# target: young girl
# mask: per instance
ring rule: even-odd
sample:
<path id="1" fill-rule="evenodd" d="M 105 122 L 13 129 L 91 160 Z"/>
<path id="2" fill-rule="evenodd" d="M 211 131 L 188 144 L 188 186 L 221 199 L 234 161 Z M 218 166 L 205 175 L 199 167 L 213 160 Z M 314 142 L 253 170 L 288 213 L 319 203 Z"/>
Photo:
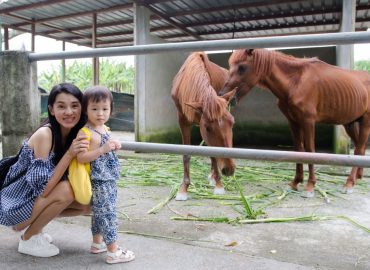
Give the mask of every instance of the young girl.
<path id="1" fill-rule="evenodd" d="M 76 138 L 77 132 L 85 124 L 85 117 L 81 115 L 82 92 L 74 85 L 67 83 L 62 83 L 53 87 L 48 97 L 48 118 L 23 144 L 18 161 L 9 170 L 4 182 L 5 186 L 0 192 L 0 224 L 10 226 L 17 231 L 25 230 L 19 241 L 18 252 L 39 257 L 48 257 L 57 255 L 60 251 L 55 245 L 51 244 L 52 240 L 51 236 L 42 232 L 43 227 L 47 225 L 51 220 L 58 216 L 73 216 L 90 213 L 90 208 L 74 202 L 74 195 L 66 176 L 66 171 L 70 162 L 78 153 L 87 151 L 89 143 L 86 136 L 80 135 Z"/>
<path id="2" fill-rule="evenodd" d="M 91 140 L 88 152 L 78 154 L 77 157 L 78 162 L 85 163 L 91 162 L 90 167 L 90 174 L 92 186 L 92 229 L 93 241 L 90 252 L 95 254 L 107 251 L 106 262 L 110 264 L 128 262 L 135 258 L 133 251 L 124 250 L 117 245 L 117 228 L 116 205 L 117 191 L 116 182 L 119 178 L 120 168 L 117 156 L 113 151 L 119 150 L 121 146 L 119 142 L 110 138 L 108 129 L 105 125 L 111 115 L 113 104 L 113 98 L 111 93 L 107 88 L 100 86 L 94 86 L 84 91 L 83 102 L 83 112 L 85 112 L 88 118 L 85 126 L 90 132 Z M 83 135 L 84 131 L 80 130 L 79 135 Z"/>

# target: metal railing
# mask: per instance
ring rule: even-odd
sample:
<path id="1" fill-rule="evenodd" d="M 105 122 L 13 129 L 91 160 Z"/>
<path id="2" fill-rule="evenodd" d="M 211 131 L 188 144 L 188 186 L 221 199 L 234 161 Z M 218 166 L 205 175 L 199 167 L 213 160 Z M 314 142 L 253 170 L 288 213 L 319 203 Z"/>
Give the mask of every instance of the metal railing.
<path id="1" fill-rule="evenodd" d="M 230 158 L 256 160 L 283 162 L 288 162 L 314 164 L 334 165 L 349 166 L 370 167 L 370 157 L 366 156 L 320 153 L 287 151 L 265 150 L 234 148 L 215 147 L 207 146 L 178 145 L 170 144 L 150 143 L 136 142 L 121 141 L 121 149 L 125 150 L 149 153 L 160 153 L 203 156 L 208 157 Z"/>
<path id="2" fill-rule="evenodd" d="M 291 47 L 316 46 L 323 45 L 336 45 L 360 43 L 370 43 L 370 32 L 343 32 L 339 33 L 315 34 L 305 35 L 283 36 L 273 37 L 253 38 L 233 39 L 225 40 L 203 41 L 176 43 L 153 44 L 147 45 L 140 45 L 121 47 L 92 49 L 81 51 L 42 53 L 30 53 L 29 56 L 30 61 L 54 60 L 77 58 L 103 57 L 125 55 L 136 55 L 158 53 L 163 53 L 177 51 L 195 51 L 199 50 L 203 51 L 250 48 L 268 48 Z"/>

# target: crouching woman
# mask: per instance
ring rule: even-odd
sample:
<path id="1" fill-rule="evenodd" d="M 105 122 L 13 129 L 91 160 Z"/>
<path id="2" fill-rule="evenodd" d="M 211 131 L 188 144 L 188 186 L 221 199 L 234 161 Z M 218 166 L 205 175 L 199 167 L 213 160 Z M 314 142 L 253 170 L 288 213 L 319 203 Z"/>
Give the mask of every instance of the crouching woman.
<path id="1" fill-rule="evenodd" d="M 84 206 L 75 202 L 73 191 L 67 178 L 67 170 L 70 162 L 77 154 L 88 150 L 88 142 L 85 136 L 76 137 L 79 130 L 85 124 L 85 118 L 81 112 L 82 92 L 74 85 L 67 83 L 62 83 L 53 87 L 48 98 L 48 118 L 30 137 L 23 142 L 18 161 L 10 169 L 5 179 L 3 188 L 0 192 L 0 224 L 11 227 L 16 231 L 23 231 L 19 243 L 18 252 L 38 257 L 50 257 L 59 254 L 59 249 L 52 242 L 51 236 L 41 231 L 50 221 L 59 216 L 75 216 L 90 213 L 90 206 Z"/>

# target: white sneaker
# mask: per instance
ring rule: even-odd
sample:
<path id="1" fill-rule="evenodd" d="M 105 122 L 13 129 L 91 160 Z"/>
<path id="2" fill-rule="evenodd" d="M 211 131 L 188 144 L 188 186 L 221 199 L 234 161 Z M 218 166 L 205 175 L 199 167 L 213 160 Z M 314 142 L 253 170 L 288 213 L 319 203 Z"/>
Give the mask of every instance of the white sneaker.
<path id="1" fill-rule="evenodd" d="M 50 243 L 54 242 L 53 241 L 53 239 L 51 235 L 47 233 L 43 232 L 40 234 Z"/>
<path id="2" fill-rule="evenodd" d="M 18 248 L 18 252 L 29 255 L 37 257 L 51 257 L 56 255 L 59 254 L 59 248 L 54 245 L 49 243 L 47 239 L 44 238 L 42 234 L 38 234 L 33 236 L 28 240 L 24 240 L 21 238 Z"/>

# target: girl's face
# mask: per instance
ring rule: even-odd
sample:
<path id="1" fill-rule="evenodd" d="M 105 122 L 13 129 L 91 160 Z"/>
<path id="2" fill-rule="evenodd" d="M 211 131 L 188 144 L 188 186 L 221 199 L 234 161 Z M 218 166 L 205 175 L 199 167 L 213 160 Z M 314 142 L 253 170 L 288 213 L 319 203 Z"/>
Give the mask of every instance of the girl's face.
<path id="1" fill-rule="evenodd" d="M 61 93 L 57 95 L 57 96 L 53 105 L 49 107 L 50 112 L 56 119 L 56 120 L 60 125 L 62 129 L 69 130 L 73 128 L 79 121 L 81 116 L 81 104 L 77 98 L 70 94 L 65 93 Z"/>
<path id="2" fill-rule="evenodd" d="M 104 125 L 109 119 L 111 111 L 110 104 L 110 100 L 108 99 L 104 99 L 106 100 L 100 100 L 99 102 L 95 102 L 89 101 L 87 108 L 87 115 L 89 124 L 95 127 Z"/>

